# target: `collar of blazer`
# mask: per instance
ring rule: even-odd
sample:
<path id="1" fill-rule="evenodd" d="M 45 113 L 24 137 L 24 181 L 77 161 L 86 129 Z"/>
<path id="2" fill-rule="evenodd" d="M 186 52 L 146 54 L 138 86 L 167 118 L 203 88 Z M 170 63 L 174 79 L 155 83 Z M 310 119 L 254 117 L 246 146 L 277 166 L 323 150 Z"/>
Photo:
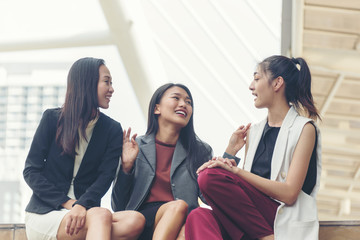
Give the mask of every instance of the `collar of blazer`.
<path id="1" fill-rule="evenodd" d="M 148 162 L 154 172 L 156 171 L 156 153 L 155 138 L 155 134 L 148 134 L 150 135 L 145 135 L 141 137 L 140 136 L 139 146 L 140 150 L 145 158 Z M 174 174 L 176 170 L 186 158 L 187 154 L 187 152 L 183 145 L 182 145 L 180 141 L 177 141 L 175 148 L 175 149 L 172 160 L 171 166 L 170 177 Z"/>
<path id="2" fill-rule="evenodd" d="M 289 134 L 289 130 L 293 124 L 297 116 L 299 115 L 295 109 L 291 107 L 286 115 L 279 132 L 274 149 L 273 155 L 273 159 L 281 159 L 281 161 L 272 161 L 271 172 L 271 180 L 276 180 L 282 164 L 285 153 L 286 148 Z M 264 120 L 257 124 L 253 126 L 250 130 L 250 134 L 249 143 L 250 143 L 244 166 L 244 170 L 251 171 L 252 164 L 260 140 L 262 135 L 263 130 L 268 119 L 264 119 Z"/>

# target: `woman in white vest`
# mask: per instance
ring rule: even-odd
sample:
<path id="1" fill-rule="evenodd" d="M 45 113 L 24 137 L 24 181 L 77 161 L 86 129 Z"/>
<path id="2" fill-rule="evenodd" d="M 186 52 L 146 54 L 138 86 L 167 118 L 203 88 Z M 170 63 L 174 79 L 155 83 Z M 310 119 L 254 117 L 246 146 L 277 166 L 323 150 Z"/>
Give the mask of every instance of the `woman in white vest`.
<path id="1" fill-rule="evenodd" d="M 237 167 L 233 160 L 218 157 L 211 160 L 198 169 L 198 181 L 201 192 L 212 209 L 198 208 L 191 212 L 186 223 L 186 239 L 276 239 L 291 240 L 318 239 L 319 225 L 317 215 L 316 196 L 319 186 L 321 167 L 321 149 L 320 132 L 315 122 L 320 117 L 314 104 L 311 92 L 311 77 L 309 69 L 304 59 L 300 58 L 288 58 L 284 56 L 272 56 L 267 58 L 259 64 L 249 89 L 255 97 L 254 101 L 256 108 L 268 108 L 268 117 L 258 124 L 243 126 L 236 130 L 231 137 L 226 152 L 234 156 L 246 144 L 246 150 L 245 160 Z"/>

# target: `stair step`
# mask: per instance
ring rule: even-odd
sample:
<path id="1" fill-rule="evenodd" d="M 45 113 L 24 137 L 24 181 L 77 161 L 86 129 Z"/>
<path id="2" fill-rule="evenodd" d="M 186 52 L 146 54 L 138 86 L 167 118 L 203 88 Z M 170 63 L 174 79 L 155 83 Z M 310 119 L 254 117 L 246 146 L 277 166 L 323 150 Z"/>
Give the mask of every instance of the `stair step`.
<path id="1" fill-rule="evenodd" d="M 356 240 L 360 239 L 360 221 L 320 221 L 319 240 Z M 25 230 L 25 224 L 0 224 L 0 240 L 27 240 Z"/>
<path id="2" fill-rule="evenodd" d="M 319 240 L 356 240 L 360 239 L 360 221 L 320 221 L 319 238 Z"/>

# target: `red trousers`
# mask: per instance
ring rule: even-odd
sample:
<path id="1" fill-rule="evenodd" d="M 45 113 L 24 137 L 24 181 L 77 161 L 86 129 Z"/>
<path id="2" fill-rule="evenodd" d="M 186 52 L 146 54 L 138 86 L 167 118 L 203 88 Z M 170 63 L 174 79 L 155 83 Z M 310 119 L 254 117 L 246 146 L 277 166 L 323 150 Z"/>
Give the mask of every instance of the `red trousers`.
<path id="1" fill-rule="evenodd" d="M 213 168 L 202 171 L 199 175 L 198 182 L 201 192 L 212 209 L 198 208 L 192 211 L 187 218 L 185 230 L 186 240 L 195 240 L 240 239 L 255 239 L 273 234 L 273 225 L 276 213 L 279 203 L 273 200 L 259 191 L 240 177 L 226 170 L 219 168 Z"/>

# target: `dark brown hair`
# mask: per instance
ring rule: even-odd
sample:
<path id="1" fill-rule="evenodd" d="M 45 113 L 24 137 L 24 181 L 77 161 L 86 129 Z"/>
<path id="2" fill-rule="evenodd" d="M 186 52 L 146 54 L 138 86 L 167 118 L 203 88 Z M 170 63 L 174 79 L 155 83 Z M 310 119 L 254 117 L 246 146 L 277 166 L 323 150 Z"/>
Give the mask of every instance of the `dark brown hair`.
<path id="1" fill-rule="evenodd" d="M 87 140 L 85 131 L 89 122 L 97 116 L 98 100 L 97 89 L 99 77 L 99 70 L 100 66 L 105 64 L 103 59 L 91 58 L 88 57 L 77 60 L 70 69 L 67 80 L 67 88 L 65 102 L 61 110 L 60 116 L 57 125 L 56 142 L 63 148 L 63 154 L 67 154 L 74 157 L 76 154 L 75 150 L 76 146 L 79 142 L 79 130 L 82 136 Z"/>
<path id="2" fill-rule="evenodd" d="M 187 167 L 193 178 L 195 179 L 197 178 L 196 171 L 203 163 L 211 159 L 212 155 L 212 150 L 206 147 L 205 145 L 197 136 L 194 129 L 193 119 L 194 109 L 193 97 L 189 89 L 183 84 L 168 83 L 159 87 L 154 93 L 151 99 L 149 104 L 148 115 L 148 123 L 147 128 L 146 135 L 152 134 L 156 134 L 159 128 L 158 117 L 154 112 L 157 103 L 158 105 L 162 97 L 167 90 L 173 87 L 180 87 L 186 91 L 191 101 L 191 105 L 193 109 L 193 113 L 187 125 L 180 130 L 179 140 L 187 151 L 186 162 L 187 160 Z"/>
<path id="3" fill-rule="evenodd" d="M 293 105 L 297 111 L 301 112 L 305 112 L 309 117 L 315 120 L 317 119 L 321 119 L 317 109 L 314 104 L 313 98 L 311 92 L 311 76 L 309 68 L 306 62 L 303 58 L 289 58 L 284 56 L 278 55 L 268 57 L 259 64 L 260 68 L 264 73 L 268 75 L 271 81 L 281 76 L 285 82 L 285 93 L 287 101 Z"/>

